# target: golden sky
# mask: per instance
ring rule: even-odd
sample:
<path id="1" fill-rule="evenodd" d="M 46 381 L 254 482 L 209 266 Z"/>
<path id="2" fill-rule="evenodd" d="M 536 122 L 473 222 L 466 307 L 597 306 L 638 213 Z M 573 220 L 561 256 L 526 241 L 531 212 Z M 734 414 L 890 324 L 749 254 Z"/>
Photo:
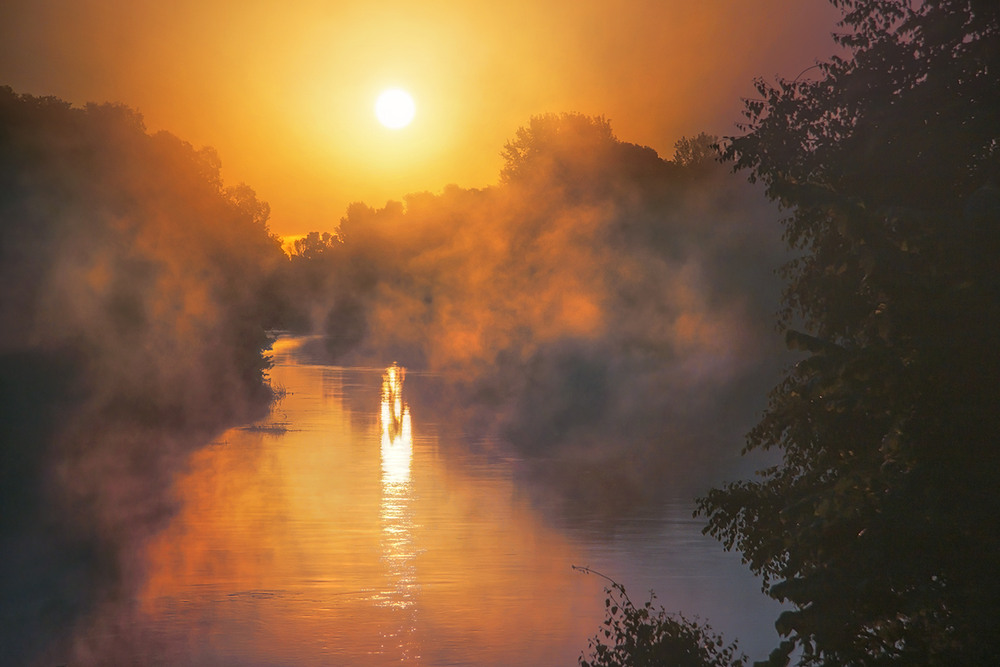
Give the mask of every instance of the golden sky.
<path id="1" fill-rule="evenodd" d="M 282 235 L 334 229 L 351 201 L 377 206 L 417 191 L 440 192 L 446 184 L 478 188 L 497 182 L 502 145 L 533 115 L 549 112 L 577 112 L 608 117 L 619 139 L 650 146 L 670 158 L 676 139 L 703 131 L 722 135 L 735 133 L 743 96 L 752 95 L 752 77 L 792 76 L 835 51 L 830 35 L 840 14 L 822 0 L 618 0 L 508 0 L 502 3 L 446 0 L 382 0 L 7 0 L 0 5 L 0 84 L 34 95 L 53 95 L 74 103 L 117 101 L 140 110 L 150 131 L 167 130 L 198 147 L 209 144 L 219 150 L 227 183 L 247 182 L 272 208 L 271 229 Z M 417 102 L 417 115 L 410 127 L 393 131 L 379 126 L 372 111 L 377 93 L 390 86 L 408 89 Z"/>

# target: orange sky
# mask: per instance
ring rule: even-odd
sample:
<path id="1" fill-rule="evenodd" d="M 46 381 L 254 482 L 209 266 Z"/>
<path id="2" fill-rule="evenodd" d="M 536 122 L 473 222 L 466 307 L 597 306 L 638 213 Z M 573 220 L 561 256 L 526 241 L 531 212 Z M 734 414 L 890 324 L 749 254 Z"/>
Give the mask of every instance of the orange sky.
<path id="1" fill-rule="evenodd" d="M 143 112 L 149 130 L 166 129 L 196 146 L 209 145 L 219 150 L 227 183 L 247 182 L 272 206 L 271 230 L 284 235 L 334 228 L 352 200 L 377 206 L 415 191 L 440 192 L 448 183 L 477 188 L 497 182 L 502 145 L 535 113 L 572 111 L 606 116 L 620 139 L 649 146 L 670 158 L 676 139 L 703 131 L 729 135 L 740 118 L 740 98 L 751 94 L 754 75 L 791 77 L 834 52 L 830 35 L 840 14 L 822 0 L 618 0 L 509 0 L 499 3 L 441 0 L 364 2 L 359 0 L 7 0 L 0 4 L 0 84 L 34 95 L 54 95 L 74 103 L 120 101 Z M 391 85 L 408 89 L 417 100 L 417 118 L 408 128 L 392 132 L 378 125 L 371 110 L 378 91 Z"/>

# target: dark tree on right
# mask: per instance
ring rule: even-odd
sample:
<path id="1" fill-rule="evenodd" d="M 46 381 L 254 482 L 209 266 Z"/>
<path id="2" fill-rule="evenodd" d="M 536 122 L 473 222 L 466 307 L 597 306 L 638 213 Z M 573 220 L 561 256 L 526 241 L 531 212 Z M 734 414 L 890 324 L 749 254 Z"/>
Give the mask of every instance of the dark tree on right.
<path id="1" fill-rule="evenodd" d="M 786 289 L 781 321 L 789 346 L 803 355 L 772 392 L 768 409 L 748 436 L 746 450 L 775 450 L 781 460 L 753 480 L 728 484 L 698 501 L 710 534 L 741 552 L 769 595 L 792 605 L 775 623 L 784 640 L 772 654 L 770 664 L 835 665 L 1000 665 L 1000 3 L 995 0 L 831 0 L 844 12 L 837 39 L 844 52 L 791 80 L 756 83 L 760 98 L 746 101 L 742 135 L 724 141 L 724 154 L 786 208 L 786 240 L 799 254 L 785 269 Z"/>

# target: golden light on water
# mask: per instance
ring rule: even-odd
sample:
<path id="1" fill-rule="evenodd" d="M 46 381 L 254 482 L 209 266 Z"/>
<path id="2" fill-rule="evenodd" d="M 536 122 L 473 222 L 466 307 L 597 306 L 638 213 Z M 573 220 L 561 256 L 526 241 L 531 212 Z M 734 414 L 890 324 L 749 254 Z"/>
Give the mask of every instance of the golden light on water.
<path id="1" fill-rule="evenodd" d="M 395 364 L 373 378 L 370 371 L 320 366 L 299 359 L 295 340 L 277 341 L 272 381 L 288 390 L 270 419 L 287 427 L 232 429 L 192 457 L 189 472 L 177 481 L 178 512 L 170 526 L 149 544 L 147 582 L 138 599 L 144 623 L 166 643 L 149 649 L 162 664 L 212 664 L 211 655 L 224 656 L 229 664 L 345 664 L 368 666 L 400 663 L 447 664 L 472 660 L 483 665 L 523 664 L 524 655 L 537 656 L 537 664 L 563 664 L 583 646 L 600 614 L 600 588 L 571 570 L 568 564 L 584 561 L 572 543 L 543 523 L 511 484 L 510 472 L 501 467 L 443 463 L 432 415 L 411 415 L 405 393 L 420 387 L 414 378 L 404 389 L 405 370 Z"/>
<path id="2" fill-rule="evenodd" d="M 404 403 L 402 397 L 405 370 L 397 364 L 392 364 L 383 375 L 380 412 L 381 454 L 384 490 L 409 485 L 413 445 L 411 420 L 408 407 Z"/>
<path id="3" fill-rule="evenodd" d="M 377 604 L 408 610 L 414 604 L 413 591 L 416 585 L 415 557 L 416 551 L 411 530 L 412 519 L 411 498 L 411 470 L 413 454 L 413 436 L 409 408 L 403 400 L 404 368 L 395 363 L 384 371 L 382 378 L 380 415 L 382 486 L 380 516 L 382 529 L 381 548 L 381 560 L 385 564 L 390 585 L 376 600 Z M 412 621 L 396 630 L 392 637 L 406 655 L 412 645 L 410 639 L 414 629 Z"/>

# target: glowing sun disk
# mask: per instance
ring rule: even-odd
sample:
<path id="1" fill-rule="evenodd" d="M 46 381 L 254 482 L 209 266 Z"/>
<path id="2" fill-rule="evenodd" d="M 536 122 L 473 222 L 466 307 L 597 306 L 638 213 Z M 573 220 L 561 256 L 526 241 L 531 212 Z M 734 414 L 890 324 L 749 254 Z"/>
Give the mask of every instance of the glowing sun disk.
<path id="1" fill-rule="evenodd" d="M 388 89 L 380 94 L 376 101 L 375 108 L 375 114 L 381 124 L 390 129 L 399 129 L 409 125 L 415 116 L 416 108 L 413 98 L 406 91 L 399 89 Z"/>

